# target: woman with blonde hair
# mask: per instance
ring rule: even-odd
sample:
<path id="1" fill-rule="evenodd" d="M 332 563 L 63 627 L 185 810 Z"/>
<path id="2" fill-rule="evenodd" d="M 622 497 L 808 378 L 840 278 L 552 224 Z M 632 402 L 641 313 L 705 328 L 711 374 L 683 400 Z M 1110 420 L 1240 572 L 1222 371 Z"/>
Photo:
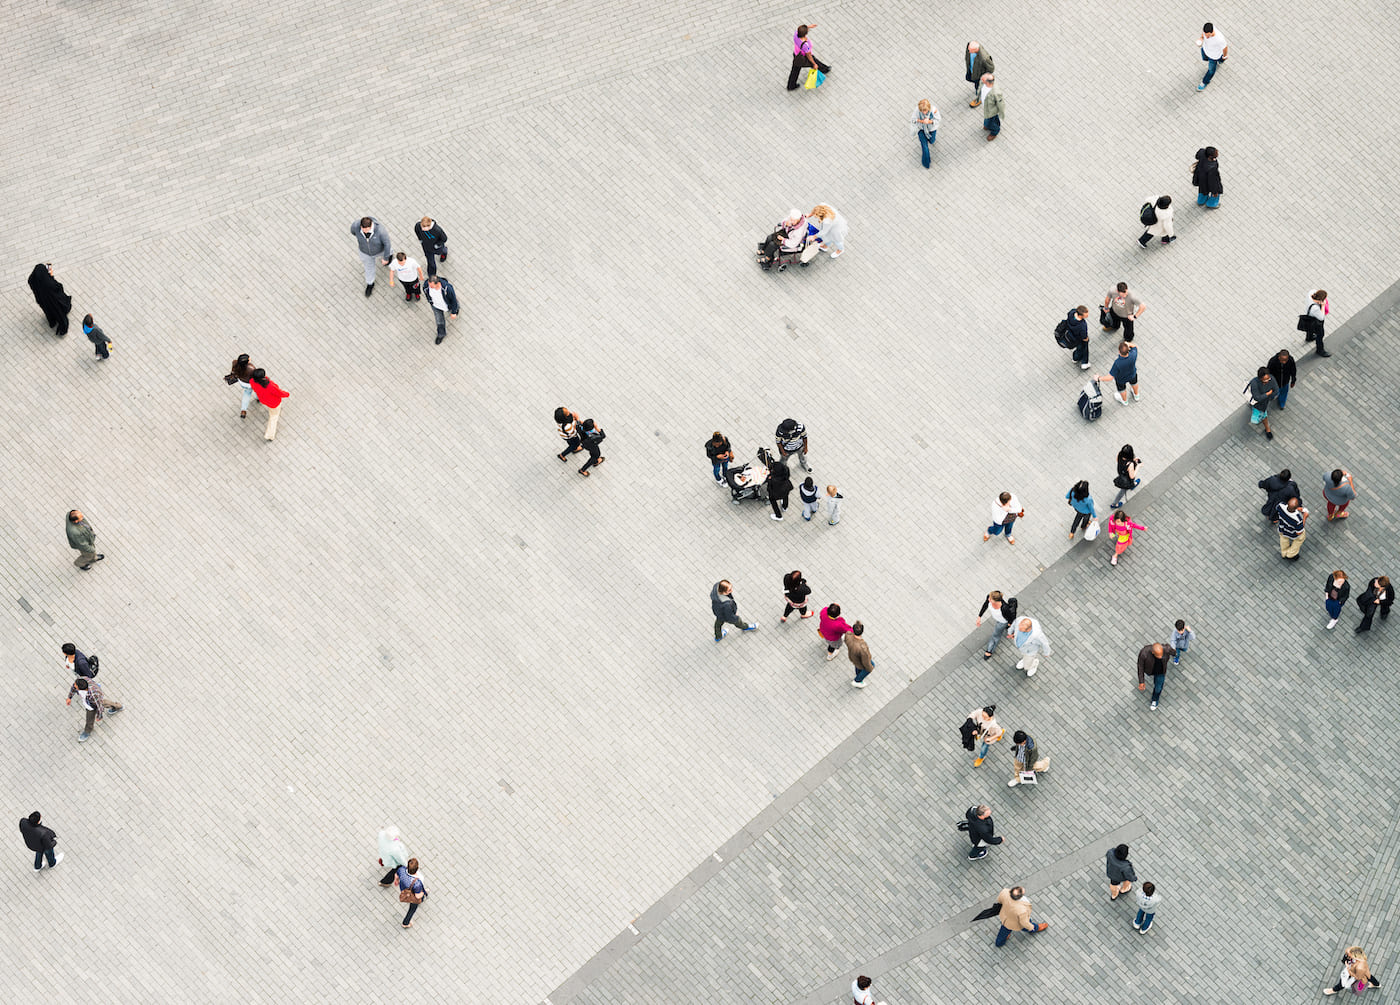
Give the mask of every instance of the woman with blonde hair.
<path id="1" fill-rule="evenodd" d="M 832 207 L 826 204 L 818 204 L 808 216 L 816 223 L 809 222 L 809 232 L 814 235 L 821 249 L 830 251 L 832 259 L 840 256 L 844 251 L 844 243 L 847 235 L 848 227 L 846 220 Z"/>
<path id="2" fill-rule="evenodd" d="M 916 110 L 910 117 L 910 131 L 918 136 L 922 150 L 922 166 L 926 169 L 930 168 L 930 150 L 936 140 L 936 133 L 941 121 L 941 117 L 936 107 L 927 99 L 923 99 L 918 102 Z"/>
<path id="3" fill-rule="evenodd" d="M 1345 988 L 1359 994 L 1368 989 L 1380 987 L 1380 982 L 1371 972 L 1364 952 L 1360 946 L 1350 946 L 1345 950 L 1342 962 L 1342 969 L 1338 982 L 1330 989 L 1324 989 L 1324 995 L 1335 995 Z"/>

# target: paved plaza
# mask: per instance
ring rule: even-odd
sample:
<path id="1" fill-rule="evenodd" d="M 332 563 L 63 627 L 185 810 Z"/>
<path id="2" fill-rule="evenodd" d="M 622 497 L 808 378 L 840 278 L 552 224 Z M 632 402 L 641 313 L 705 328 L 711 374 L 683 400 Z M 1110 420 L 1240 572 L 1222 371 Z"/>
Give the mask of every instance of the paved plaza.
<path id="1" fill-rule="evenodd" d="M 0 884 L 15 934 L 0 943 L 0 985 L 14 1000 L 680 1002 L 836 1002 L 862 966 L 891 1005 L 1013 994 L 1089 1002 L 1127 982 L 1126 1000 L 1227 1000 L 1246 981 L 1271 1000 L 1305 1000 L 1354 936 L 1388 972 L 1396 827 L 1384 741 L 1393 640 L 1320 631 L 1323 574 L 1394 572 L 1396 279 L 1394 94 L 1375 84 L 1364 137 L 1327 43 L 1361 37 L 1382 80 L 1397 60 L 1395 11 L 1378 3 L 1212 9 L 1232 53 L 1207 92 L 1197 95 L 1199 8 L 1169 0 L 1146 16 L 1107 2 L 942 9 L 885 0 L 807 5 L 590 3 L 200 5 L 181 1 L 9 6 L 10 87 L 0 104 L 0 178 L 12 264 L 0 308 L 7 346 L 0 646 L 11 820 L 40 808 L 68 857 L 36 877 L 16 833 Z M 774 522 L 710 484 L 702 443 L 718 428 L 748 457 L 787 415 L 807 423 L 816 478 L 844 492 L 842 523 Z M 1087 426 L 1073 408 L 1083 377 L 1050 338 L 1055 321 L 1124 278 L 1149 305 L 1139 328 L 1143 400 Z M 444 224 L 462 313 L 435 347 L 431 313 L 380 283 L 366 300 L 350 224 L 371 213 L 405 251 L 424 212 Z M 1281 345 L 1317 285 L 1331 291 L 1335 358 L 1306 370 L 1270 445 L 1242 429 L 1240 386 Z M 1129 440 L 1147 463 L 1133 514 L 1149 528 L 1112 572 L 1097 547 L 1066 542 L 1065 488 L 1086 477 L 1106 507 L 1114 453 Z M 974 776 L 955 739 L 963 714 L 984 699 L 1043 736 L 1055 768 L 1038 789 L 1008 791 L 992 761 Z M 972 655 L 967 636 L 981 596 L 994 587 L 1026 597 L 1057 648 L 1034 681 Z M 779 624 L 781 574 L 793 568 L 865 624 L 877 671 L 859 692 L 803 623 Z M 851 221 L 847 255 L 775 276 L 753 266 L 752 246 L 788 209 L 826 201 Z M 1315 516 L 1302 561 L 1284 569 L 1258 515 L 1257 478 L 1290 463 Z M 1161 876 L 1163 910 L 1146 945 L 1107 900 L 1099 864 L 1112 835 L 1127 835 L 1144 877 Z M 103 655 L 100 679 L 127 707 L 82 746 L 58 651 L 64 640 Z M 1131 656 L 1181 615 L 1201 636 L 1152 719 L 1132 683 Z M 409 932 L 375 862 L 375 832 L 392 822 L 421 861 L 430 895 Z M 958 64 L 970 37 L 994 54 L 1009 110 L 999 141 L 986 144 Z M 219 378 L 242 351 L 291 393 L 274 443 Z M 995 924 L 965 918 L 1019 880 L 1053 929 L 992 957 Z M 557 462 L 552 410 L 562 402 L 605 427 L 607 463 L 587 480 Z M 951 822 L 976 799 L 990 799 L 1009 844 L 968 865 Z M 832 75 L 817 93 L 784 92 L 791 29 L 804 18 Z M 22 280 L 48 260 L 74 300 L 72 333 L 54 338 Z M 1363 496 L 1347 525 L 1324 525 L 1315 482 L 1337 462 L 1355 471 Z M 722 576 L 761 631 L 714 644 L 706 595 Z M 1136 207 L 1161 191 L 1176 196 L 1178 243 L 1138 250 Z M 1218 145 L 1226 195 L 1219 213 L 1197 211 L 1187 179 L 1195 149 Z M 105 562 L 79 573 L 62 536 L 63 513 L 77 505 L 92 519 Z M 979 540 L 990 502 L 1005 487 L 1027 505 L 1015 547 Z M 943 112 L 932 170 L 922 170 L 906 120 L 921 96 Z M 91 310 L 116 346 L 99 364 L 76 322 Z M 1106 371 L 1114 340 L 1091 327 L 1094 368 Z"/>

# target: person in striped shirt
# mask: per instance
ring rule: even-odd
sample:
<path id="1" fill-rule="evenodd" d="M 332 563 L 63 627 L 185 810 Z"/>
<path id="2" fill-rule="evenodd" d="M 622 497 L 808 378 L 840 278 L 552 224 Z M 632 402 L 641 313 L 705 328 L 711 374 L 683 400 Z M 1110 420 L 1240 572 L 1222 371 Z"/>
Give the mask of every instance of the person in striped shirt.
<path id="1" fill-rule="evenodd" d="M 554 418 L 559 428 L 559 437 L 565 441 L 566 449 L 557 455 L 559 460 L 566 461 L 569 454 L 575 453 L 582 449 L 582 438 L 579 428 L 580 421 L 577 415 L 563 406 L 558 406 L 555 411 Z"/>

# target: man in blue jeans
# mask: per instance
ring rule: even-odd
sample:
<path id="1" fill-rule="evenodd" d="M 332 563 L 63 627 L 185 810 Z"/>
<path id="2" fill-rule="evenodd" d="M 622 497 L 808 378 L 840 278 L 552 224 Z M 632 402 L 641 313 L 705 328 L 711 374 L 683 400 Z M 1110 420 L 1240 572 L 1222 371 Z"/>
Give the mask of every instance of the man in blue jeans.
<path id="1" fill-rule="evenodd" d="M 1223 36 L 1216 32 L 1212 23 L 1208 22 L 1203 25 L 1202 33 L 1197 43 L 1201 53 L 1202 60 L 1208 62 L 1208 69 L 1202 81 L 1197 87 L 1197 91 L 1203 91 L 1210 83 L 1218 67 L 1228 56 L 1228 44 Z"/>
<path id="2" fill-rule="evenodd" d="M 1003 947 L 1012 931 L 1027 931 L 1033 934 L 1042 932 L 1048 928 L 1048 923 L 1037 922 L 1030 917 L 1031 906 L 1029 900 L 1024 897 L 1024 887 L 1018 886 L 1001 890 L 996 901 L 1001 907 L 999 914 L 1000 928 L 994 944 L 998 947 Z"/>

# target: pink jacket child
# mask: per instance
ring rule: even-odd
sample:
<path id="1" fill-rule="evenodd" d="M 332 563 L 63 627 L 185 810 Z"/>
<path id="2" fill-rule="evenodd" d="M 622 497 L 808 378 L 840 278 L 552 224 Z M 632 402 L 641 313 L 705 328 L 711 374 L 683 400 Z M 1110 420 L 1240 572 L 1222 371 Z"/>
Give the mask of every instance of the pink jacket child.
<path id="1" fill-rule="evenodd" d="M 1134 530 L 1146 530 L 1145 526 L 1133 522 L 1126 512 L 1120 511 L 1112 516 L 1107 527 L 1109 538 L 1114 543 L 1114 555 L 1110 564 L 1115 566 L 1118 562 L 1118 558 L 1128 547 L 1132 543 Z"/>
<path id="2" fill-rule="evenodd" d="M 842 644 L 845 635 L 851 631 L 851 627 L 841 616 L 841 607 L 837 604 L 830 604 L 819 611 L 819 620 L 818 633 L 827 645 L 827 661 L 834 659 L 837 650 Z"/>

